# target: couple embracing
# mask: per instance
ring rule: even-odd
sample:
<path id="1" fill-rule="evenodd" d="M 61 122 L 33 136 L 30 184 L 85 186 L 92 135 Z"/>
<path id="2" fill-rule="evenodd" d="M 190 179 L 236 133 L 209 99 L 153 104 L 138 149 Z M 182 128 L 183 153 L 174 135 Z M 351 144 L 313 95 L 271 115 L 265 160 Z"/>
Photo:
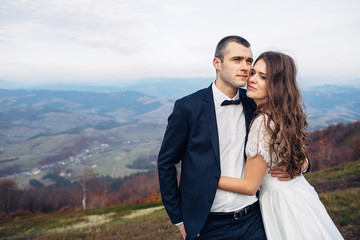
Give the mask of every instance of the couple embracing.
<path id="1" fill-rule="evenodd" d="M 216 240 L 227 239 L 268 239 L 272 240 L 289 239 L 343 239 L 314 190 L 301 174 L 311 167 L 306 157 L 307 121 L 303 112 L 300 92 L 296 82 L 296 67 L 292 57 L 278 52 L 266 52 L 260 55 L 253 64 L 253 57 L 249 41 L 239 36 L 229 36 L 222 39 L 217 45 L 213 62 L 216 72 L 216 80 L 207 88 L 199 91 L 176 101 L 172 112 L 168 120 L 168 124 L 158 158 L 158 170 L 160 186 L 163 203 L 171 220 L 178 228 L 184 239 L 211 239 Z M 176 164 L 181 163 L 180 181 L 178 184 Z M 247 83 L 247 91 L 242 89 Z"/>

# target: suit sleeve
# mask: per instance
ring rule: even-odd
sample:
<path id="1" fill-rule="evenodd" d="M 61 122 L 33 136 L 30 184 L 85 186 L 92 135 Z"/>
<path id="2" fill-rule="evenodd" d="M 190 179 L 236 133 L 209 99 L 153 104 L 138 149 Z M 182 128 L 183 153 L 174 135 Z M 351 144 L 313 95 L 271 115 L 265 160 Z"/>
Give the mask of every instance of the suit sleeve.
<path id="1" fill-rule="evenodd" d="M 158 157 L 158 171 L 161 195 L 164 206 L 173 224 L 175 224 L 183 221 L 181 211 L 181 195 L 177 180 L 177 171 L 175 165 L 179 163 L 185 153 L 188 137 L 188 126 L 186 113 L 183 102 L 180 100 L 176 100 L 173 111 L 169 118 L 162 145 Z"/>
<path id="2" fill-rule="evenodd" d="M 310 159 L 309 161 L 308 157 L 306 157 L 306 160 L 308 164 L 307 167 L 302 173 L 306 173 L 310 171 Z"/>

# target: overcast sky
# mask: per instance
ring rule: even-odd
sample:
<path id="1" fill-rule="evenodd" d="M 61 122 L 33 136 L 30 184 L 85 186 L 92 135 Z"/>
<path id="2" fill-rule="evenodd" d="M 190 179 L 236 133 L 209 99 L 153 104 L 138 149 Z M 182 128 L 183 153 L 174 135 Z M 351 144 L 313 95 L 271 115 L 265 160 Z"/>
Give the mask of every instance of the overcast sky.
<path id="1" fill-rule="evenodd" d="M 0 80 L 20 82 L 75 82 L 102 83 L 152 77 L 171 78 L 216 77 L 212 62 L 215 46 L 222 37 L 235 34 L 245 37 L 252 45 L 254 57 L 267 50 L 280 50 L 294 57 L 298 66 L 300 78 L 313 83 L 337 83 L 359 78 L 360 62 L 360 0 L 330 0 L 278 1 L 256 0 L 251 1 L 231 0 L 214 1 L 208 0 L 48 0 L 0 0 Z"/>

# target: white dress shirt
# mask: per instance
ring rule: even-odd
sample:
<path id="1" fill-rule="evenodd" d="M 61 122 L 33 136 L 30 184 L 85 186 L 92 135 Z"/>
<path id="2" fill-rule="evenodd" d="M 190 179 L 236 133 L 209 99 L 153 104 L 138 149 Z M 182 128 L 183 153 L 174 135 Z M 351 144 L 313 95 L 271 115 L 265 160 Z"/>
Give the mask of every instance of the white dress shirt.
<path id="1" fill-rule="evenodd" d="M 221 175 L 224 176 L 240 178 L 244 177 L 245 167 L 244 155 L 246 131 L 245 115 L 244 115 L 242 102 L 238 105 L 233 105 L 221 106 L 221 104 L 224 100 L 234 100 L 239 99 L 239 93 L 232 99 L 228 97 L 217 88 L 214 81 L 212 88 L 215 107 L 219 141 L 221 171 Z M 257 200 L 257 196 L 249 196 L 225 191 L 218 189 L 217 190 L 214 201 L 210 212 L 230 212 L 238 210 L 252 204 Z"/>

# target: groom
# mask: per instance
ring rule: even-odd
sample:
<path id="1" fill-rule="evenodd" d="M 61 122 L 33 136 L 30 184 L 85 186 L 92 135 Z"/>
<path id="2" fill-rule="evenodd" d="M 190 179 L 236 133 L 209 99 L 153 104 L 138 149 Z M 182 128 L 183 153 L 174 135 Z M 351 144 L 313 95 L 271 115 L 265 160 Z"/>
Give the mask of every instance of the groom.
<path id="1" fill-rule="evenodd" d="M 266 239 L 257 197 L 227 192 L 217 189 L 220 175 L 235 177 L 243 176 L 245 165 L 245 158 L 244 151 L 249 127 L 256 105 L 246 97 L 246 91 L 240 88 L 246 85 L 253 60 L 253 57 L 249 42 L 240 36 L 229 36 L 222 39 L 217 45 L 213 65 L 216 70 L 216 80 L 208 87 L 176 101 L 173 111 L 168 120 L 168 124 L 158 158 L 158 170 L 160 186 L 163 203 L 171 220 L 178 228 L 185 239 Z M 181 161 L 181 176 L 180 183 L 178 186 L 176 165 Z"/>

